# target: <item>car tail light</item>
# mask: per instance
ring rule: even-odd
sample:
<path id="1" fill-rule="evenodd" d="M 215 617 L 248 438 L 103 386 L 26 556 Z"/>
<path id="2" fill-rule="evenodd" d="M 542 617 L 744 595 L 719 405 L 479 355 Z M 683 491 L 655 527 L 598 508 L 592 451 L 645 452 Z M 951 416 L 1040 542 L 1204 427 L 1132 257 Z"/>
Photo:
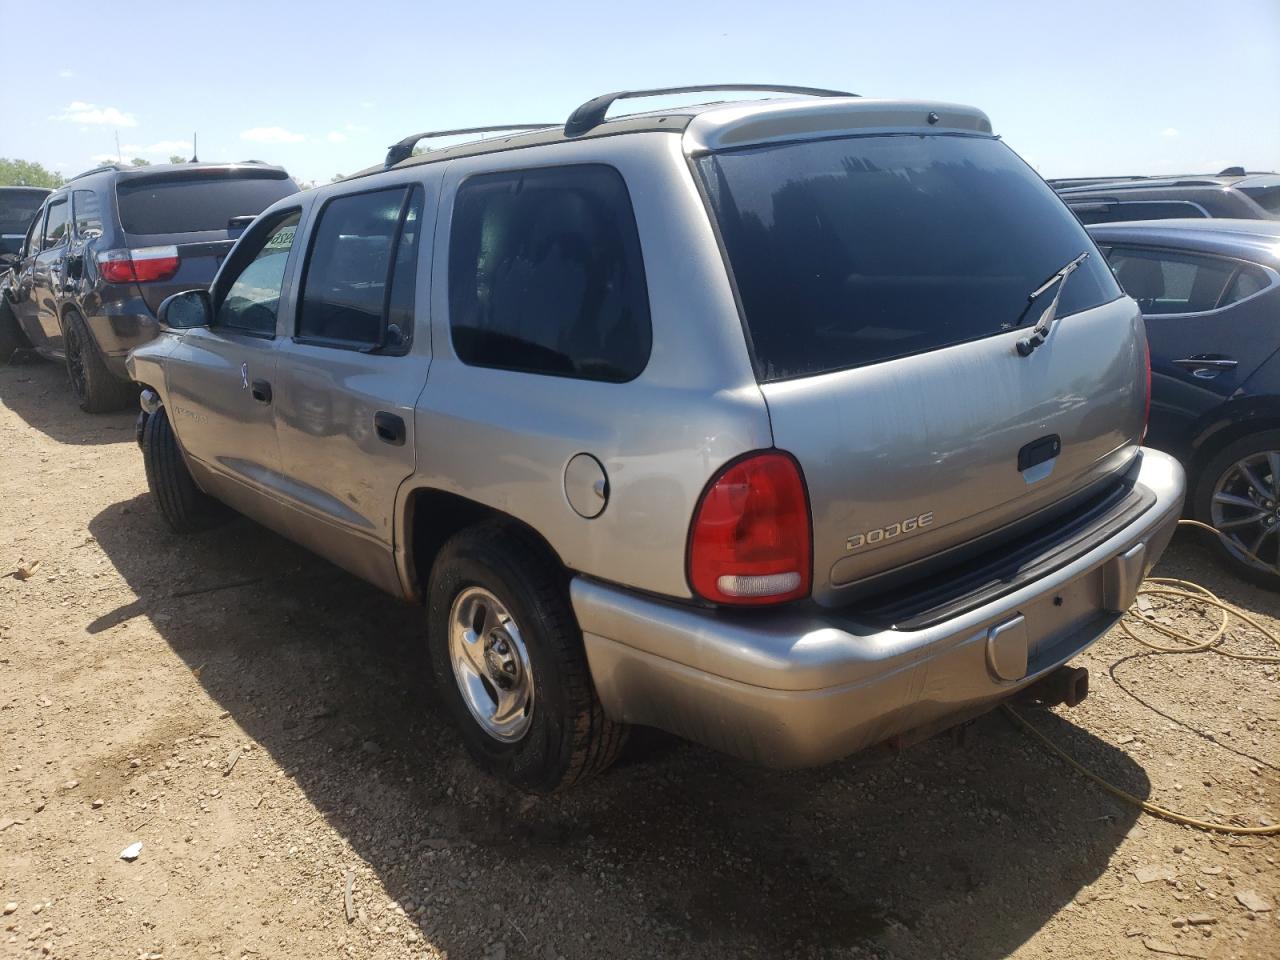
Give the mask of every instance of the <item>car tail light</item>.
<path id="1" fill-rule="evenodd" d="M 696 509 L 689 538 L 688 577 L 694 592 L 705 600 L 727 604 L 750 605 L 777 603 L 809 595 L 812 579 L 811 525 L 806 489 L 798 464 L 790 455 L 775 450 L 748 455 L 726 466 L 706 489 Z"/>
<path id="2" fill-rule="evenodd" d="M 1152 376 L 1151 359 L 1149 342 L 1144 335 L 1143 341 L 1144 351 L 1144 369 L 1145 388 L 1144 411 L 1144 424 L 1140 440 L 1144 442 L 1148 431 L 1151 404 Z"/>
<path id="3" fill-rule="evenodd" d="M 179 267 L 180 259 L 177 247 L 173 245 L 104 251 L 97 255 L 99 271 L 104 280 L 111 283 L 144 282 L 172 279 Z"/>

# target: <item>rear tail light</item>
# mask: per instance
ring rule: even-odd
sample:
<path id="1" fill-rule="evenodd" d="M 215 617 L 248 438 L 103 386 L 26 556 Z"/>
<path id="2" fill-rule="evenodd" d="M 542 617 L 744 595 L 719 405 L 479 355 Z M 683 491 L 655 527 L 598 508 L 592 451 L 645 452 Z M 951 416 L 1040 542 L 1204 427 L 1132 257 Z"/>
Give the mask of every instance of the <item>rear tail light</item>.
<path id="1" fill-rule="evenodd" d="M 178 270 L 180 262 L 177 246 L 158 246 L 105 251 L 97 255 L 99 271 L 104 280 L 111 283 L 144 282 L 166 280 L 172 278 Z"/>
<path id="2" fill-rule="evenodd" d="M 726 466 L 704 492 L 695 512 L 689 539 L 688 574 L 692 590 L 703 599 L 723 604 L 752 605 L 778 603 L 809 595 L 812 581 L 811 525 L 806 489 L 798 464 L 790 455 L 775 450 L 748 455 Z"/>
<path id="3" fill-rule="evenodd" d="M 1152 372 L 1149 342 L 1144 334 L 1143 342 L 1144 350 L 1144 370 L 1145 388 L 1144 411 L 1144 424 L 1140 440 L 1145 441 L 1149 426 L 1149 420 L 1151 404 Z"/>

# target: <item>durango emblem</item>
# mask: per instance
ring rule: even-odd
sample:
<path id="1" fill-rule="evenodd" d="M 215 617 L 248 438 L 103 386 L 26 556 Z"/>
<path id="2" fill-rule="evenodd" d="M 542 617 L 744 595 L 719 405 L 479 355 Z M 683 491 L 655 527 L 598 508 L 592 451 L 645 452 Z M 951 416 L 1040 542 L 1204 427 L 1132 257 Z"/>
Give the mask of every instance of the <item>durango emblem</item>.
<path id="1" fill-rule="evenodd" d="M 846 542 L 846 551 L 853 551 L 866 545 L 870 545 L 892 539 L 904 533 L 908 533 L 932 524 L 934 520 L 934 513 L 930 511 L 875 529 L 856 534 L 848 538 Z"/>

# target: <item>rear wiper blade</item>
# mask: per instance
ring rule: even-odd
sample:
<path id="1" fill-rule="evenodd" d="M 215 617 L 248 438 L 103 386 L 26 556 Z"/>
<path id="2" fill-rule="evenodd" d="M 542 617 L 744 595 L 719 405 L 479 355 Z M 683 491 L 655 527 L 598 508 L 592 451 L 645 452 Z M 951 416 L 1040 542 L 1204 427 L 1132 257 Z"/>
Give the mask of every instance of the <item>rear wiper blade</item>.
<path id="1" fill-rule="evenodd" d="M 1067 280 L 1072 273 L 1091 255 L 1087 251 L 1080 254 L 1061 268 L 1040 287 L 1028 295 L 1028 307 L 1056 284 L 1057 290 L 1053 299 L 1042 315 L 1031 334 L 1017 341 L 1016 347 L 1019 355 L 1024 357 L 1028 356 L 1045 341 L 1055 320 L 1060 299 Z"/>

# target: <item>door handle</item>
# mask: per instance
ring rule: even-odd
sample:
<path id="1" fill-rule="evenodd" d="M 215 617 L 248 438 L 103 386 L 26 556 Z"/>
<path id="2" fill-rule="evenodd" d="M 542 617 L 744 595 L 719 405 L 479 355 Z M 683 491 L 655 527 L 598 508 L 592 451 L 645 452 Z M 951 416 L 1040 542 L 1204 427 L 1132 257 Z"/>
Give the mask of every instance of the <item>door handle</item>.
<path id="1" fill-rule="evenodd" d="M 251 393 L 254 399 L 260 402 L 267 404 L 271 403 L 272 397 L 272 389 L 270 383 L 264 380 L 254 380 L 251 385 Z"/>
<path id="2" fill-rule="evenodd" d="M 384 411 L 377 411 L 374 416 L 374 427 L 378 438 L 384 442 L 394 446 L 401 446 L 405 444 L 406 438 L 406 428 L 404 420 L 400 416 Z"/>
<path id="3" fill-rule="evenodd" d="M 1190 370 L 1193 376 L 1202 379 L 1211 379 L 1223 372 L 1238 367 L 1238 361 L 1230 358 L 1220 357 L 1193 357 L 1173 361 L 1174 364 Z"/>

